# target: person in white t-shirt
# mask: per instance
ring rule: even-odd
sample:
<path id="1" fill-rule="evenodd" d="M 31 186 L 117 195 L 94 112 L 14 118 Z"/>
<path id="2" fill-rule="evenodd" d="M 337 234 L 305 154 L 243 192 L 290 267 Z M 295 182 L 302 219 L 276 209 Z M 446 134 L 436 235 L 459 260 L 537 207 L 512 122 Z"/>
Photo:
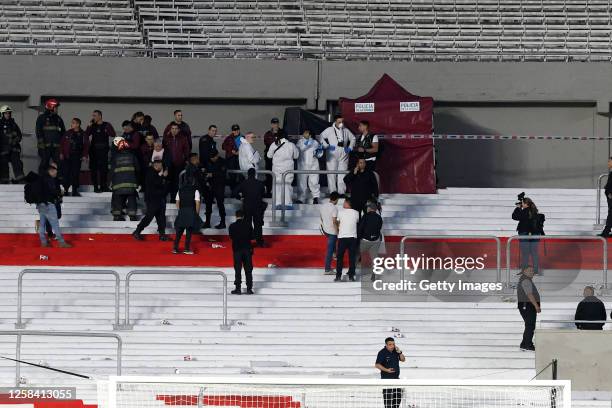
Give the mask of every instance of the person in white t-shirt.
<path id="1" fill-rule="evenodd" d="M 325 268 L 324 275 L 334 275 L 335 273 L 331 268 L 331 263 L 333 255 L 336 249 L 336 245 L 338 236 L 338 229 L 336 224 L 338 212 L 337 204 L 339 197 L 338 193 L 334 191 L 330 195 L 330 202 L 320 205 L 321 230 L 327 239 L 325 262 Z"/>
<path id="2" fill-rule="evenodd" d="M 357 234 L 357 227 L 359 220 L 359 214 L 356 210 L 352 209 L 350 199 L 345 199 L 343 206 L 343 210 L 339 211 L 336 222 L 338 229 L 338 242 L 336 266 L 336 273 L 335 282 L 341 281 L 344 254 L 348 249 L 349 261 L 348 277 L 350 281 L 355 281 L 355 269 L 358 245 Z"/>

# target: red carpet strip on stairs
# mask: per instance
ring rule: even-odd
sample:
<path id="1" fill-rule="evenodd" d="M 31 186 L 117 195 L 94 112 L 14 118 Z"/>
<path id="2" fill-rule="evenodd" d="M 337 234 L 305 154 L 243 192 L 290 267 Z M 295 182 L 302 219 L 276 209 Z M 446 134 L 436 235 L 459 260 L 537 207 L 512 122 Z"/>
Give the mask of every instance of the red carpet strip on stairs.
<path id="1" fill-rule="evenodd" d="M 192 245 L 195 255 L 171 254 L 172 242 L 160 242 L 157 235 L 147 235 L 144 242 L 135 241 L 130 234 L 67 234 L 66 239 L 75 247 L 68 249 L 58 248 L 58 242 L 52 241 L 52 248 L 41 248 L 36 234 L 0 234 L 0 265 L 31 266 L 126 266 L 229 267 L 233 266 L 229 236 L 211 236 L 193 235 Z M 265 236 L 266 248 L 255 248 L 254 261 L 255 267 L 265 267 L 271 264 L 286 268 L 323 268 L 325 245 L 325 237 L 316 235 L 276 235 Z M 543 269 L 602 269 L 602 244 L 597 241 L 562 241 L 552 240 L 540 245 L 540 262 Z M 477 257 L 487 253 L 485 264 L 487 268 L 496 268 L 496 248 L 492 241 L 446 239 L 442 240 L 425 240 L 418 242 L 411 241 L 407 246 L 407 252 L 415 256 L 423 255 L 428 256 Z M 387 256 L 396 256 L 400 237 L 386 237 L 388 251 Z M 511 255 L 512 267 L 518 266 L 518 242 L 513 242 Z M 502 237 L 502 267 L 505 266 L 505 241 Z M 221 249 L 212 247 L 221 244 Z"/>

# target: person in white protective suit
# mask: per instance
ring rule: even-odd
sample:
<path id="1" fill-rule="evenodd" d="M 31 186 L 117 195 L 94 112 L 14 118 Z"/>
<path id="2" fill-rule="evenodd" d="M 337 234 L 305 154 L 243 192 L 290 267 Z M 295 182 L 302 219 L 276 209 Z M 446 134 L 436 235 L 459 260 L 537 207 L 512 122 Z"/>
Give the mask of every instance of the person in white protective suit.
<path id="1" fill-rule="evenodd" d="M 281 203 L 276 207 L 281 209 L 284 204 L 286 209 L 293 209 L 292 204 L 292 199 L 293 189 L 291 185 L 294 178 L 294 174 L 286 175 L 284 187 L 282 184 L 282 174 L 287 171 L 294 169 L 294 162 L 299 156 L 299 151 L 295 144 L 286 139 L 283 133 L 279 133 L 279 135 L 274 143 L 271 144 L 267 153 L 267 157 L 272 159 L 272 170 L 275 174 L 276 178 L 276 184 L 275 186 L 277 202 Z M 285 202 L 281 202 L 283 187 L 285 191 Z"/>
<path id="2" fill-rule="evenodd" d="M 310 130 L 305 130 L 302 138 L 298 141 L 297 146 L 300 155 L 298 161 L 298 170 L 319 170 L 319 159 L 323 154 L 323 150 L 319 142 L 312 137 Z M 320 195 L 319 174 L 298 174 L 298 185 L 299 191 L 297 204 L 301 204 L 307 200 L 308 190 L 312 194 L 313 200 L 313 204 L 318 204 Z"/>
<path id="3" fill-rule="evenodd" d="M 238 151 L 239 155 L 239 164 L 240 170 L 248 171 L 248 169 L 253 168 L 258 169 L 261 158 L 259 153 L 254 146 L 254 142 L 255 136 L 253 132 L 248 132 L 241 141 L 240 146 Z"/>
<path id="4" fill-rule="evenodd" d="M 323 131 L 320 137 L 320 142 L 326 150 L 326 166 L 327 170 L 348 170 L 349 155 L 355 144 L 355 137 L 350 130 L 344 127 L 342 115 L 339 114 L 334 117 L 334 121 L 333 125 Z M 346 191 L 346 186 L 343 179 L 344 174 L 327 174 L 328 190 L 328 194 L 336 190 L 340 195 L 344 195 Z"/>

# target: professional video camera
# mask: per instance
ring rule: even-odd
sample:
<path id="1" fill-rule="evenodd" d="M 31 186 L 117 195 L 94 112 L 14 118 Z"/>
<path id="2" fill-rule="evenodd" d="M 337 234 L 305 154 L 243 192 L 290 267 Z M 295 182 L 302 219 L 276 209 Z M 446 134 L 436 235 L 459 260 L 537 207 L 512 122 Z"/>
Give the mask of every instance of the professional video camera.
<path id="1" fill-rule="evenodd" d="M 522 192 L 517 196 L 518 200 L 519 201 L 514 204 L 518 206 L 520 203 L 521 205 L 525 197 L 525 192 Z"/>

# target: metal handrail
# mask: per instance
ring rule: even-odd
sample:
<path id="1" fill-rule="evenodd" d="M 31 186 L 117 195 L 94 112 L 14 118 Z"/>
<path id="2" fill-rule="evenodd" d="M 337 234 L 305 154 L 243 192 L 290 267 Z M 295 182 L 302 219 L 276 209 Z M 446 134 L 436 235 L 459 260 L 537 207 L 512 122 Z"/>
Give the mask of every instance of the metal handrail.
<path id="1" fill-rule="evenodd" d="M 336 174 L 341 175 L 351 173 L 347 170 L 289 170 L 282 173 L 281 180 L 282 186 L 286 185 L 285 184 L 286 176 L 289 174 L 316 174 L 320 175 L 323 174 L 327 175 L 332 174 Z M 289 225 L 286 221 L 286 206 L 284 205 L 286 196 L 285 190 L 284 186 L 281 190 L 281 219 L 279 224 L 285 227 Z"/>
<path id="2" fill-rule="evenodd" d="M 27 274 L 61 274 L 84 275 L 111 275 L 115 277 L 115 291 L 114 295 L 115 301 L 115 322 L 112 328 L 117 329 L 119 325 L 120 293 L 120 278 L 118 272 L 111 270 L 77 270 L 55 269 L 25 269 L 20 272 L 18 277 L 17 310 L 17 321 L 15 325 L 15 329 L 25 329 L 26 325 L 22 320 L 23 296 L 23 277 Z"/>
<path id="3" fill-rule="evenodd" d="M 120 329 L 125 330 L 130 330 L 134 327 L 130 322 L 130 282 L 133 275 L 196 275 L 200 276 L 205 275 L 221 276 L 223 283 L 222 299 L 223 311 L 223 319 L 221 327 L 222 330 L 230 330 L 230 325 L 228 324 L 227 309 L 227 290 L 228 284 L 227 275 L 221 271 L 192 269 L 194 270 L 132 270 L 126 275 L 125 286 L 125 319 L 124 324 L 120 326 Z"/>
<path id="4" fill-rule="evenodd" d="M 271 193 L 272 207 L 271 211 L 272 213 L 271 226 L 280 226 L 276 221 L 276 190 L 277 189 L 273 188 Z M 276 184 L 276 175 L 273 171 L 269 170 L 262 170 L 256 169 L 256 174 L 264 174 L 272 176 L 272 185 L 275 186 Z M 227 170 L 228 173 L 241 174 L 247 174 L 248 170 L 242 170 L 236 169 L 234 170 Z"/>
<path id="5" fill-rule="evenodd" d="M 480 239 L 480 240 L 484 239 L 496 241 L 496 262 L 497 282 L 501 281 L 501 241 L 499 237 L 492 235 L 415 235 L 413 236 L 404 236 L 400 242 L 400 257 L 403 258 L 405 251 L 405 242 L 410 239 Z M 405 269 L 403 265 L 400 271 L 400 278 L 403 282 L 405 275 Z"/>
<path id="6" fill-rule="evenodd" d="M 36 330 L 0 330 L 0 335 L 9 336 L 17 336 L 15 359 L 17 360 L 21 360 L 21 354 L 22 336 L 41 336 L 64 337 L 75 337 L 98 338 L 113 338 L 117 340 L 117 365 L 116 372 L 119 377 L 122 371 L 122 351 L 123 343 L 122 339 L 118 334 L 112 333 L 90 332 L 49 331 Z M 20 363 L 16 361 L 15 382 L 16 387 L 20 387 Z"/>
<path id="7" fill-rule="evenodd" d="M 603 251 L 602 260 L 602 276 L 603 286 L 606 290 L 608 287 L 608 261 L 607 257 L 608 253 L 608 244 L 606 239 L 600 236 L 589 236 L 553 235 L 516 235 L 508 238 L 506 245 L 506 283 L 508 288 L 510 286 L 511 274 L 511 264 L 510 260 L 511 254 L 511 244 L 513 240 L 549 240 L 553 239 L 562 240 L 597 240 L 601 242 Z"/>
<path id="8" fill-rule="evenodd" d="M 601 183 L 603 178 L 608 177 L 609 173 L 603 173 L 598 176 L 596 184 L 596 195 L 597 199 L 596 204 L 596 220 L 595 224 L 598 225 L 601 223 L 601 188 L 602 190 Z"/>

